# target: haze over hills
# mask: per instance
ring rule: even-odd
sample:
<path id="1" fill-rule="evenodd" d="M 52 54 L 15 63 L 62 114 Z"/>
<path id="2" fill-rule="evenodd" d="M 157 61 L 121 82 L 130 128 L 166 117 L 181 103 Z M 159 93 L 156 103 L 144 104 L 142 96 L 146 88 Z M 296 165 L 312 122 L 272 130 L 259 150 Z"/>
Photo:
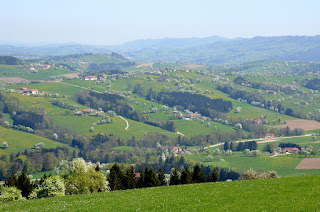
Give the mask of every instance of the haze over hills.
<path id="1" fill-rule="evenodd" d="M 268 37 L 240 38 L 232 39 L 224 38 L 217 36 L 202 38 L 174 38 L 154 39 L 138 40 L 125 43 L 121 45 L 107 46 L 100 45 L 64 44 L 32 45 L 27 46 L 17 45 L 0 45 L 0 55 L 60 55 L 104 52 L 102 53 L 118 52 L 139 62 L 156 62 L 160 61 L 204 64 L 211 65 L 238 64 L 255 61 L 267 60 L 312 61 L 320 61 L 320 36 L 290 36 Z"/>

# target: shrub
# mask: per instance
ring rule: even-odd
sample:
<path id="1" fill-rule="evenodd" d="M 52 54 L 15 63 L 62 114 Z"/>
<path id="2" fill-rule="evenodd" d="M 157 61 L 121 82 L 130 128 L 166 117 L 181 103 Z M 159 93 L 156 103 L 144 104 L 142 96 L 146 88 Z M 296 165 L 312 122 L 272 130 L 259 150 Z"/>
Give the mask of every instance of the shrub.
<path id="1" fill-rule="evenodd" d="M 245 171 L 242 176 L 242 179 L 245 180 L 262 179 L 277 178 L 279 177 L 276 171 L 269 171 L 268 173 L 264 172 L 259 172 L 252 169 L 248 169 L 250 170 Z"/>
<path id="2" fill-rule="evenodd" d="M 76 175 L 69 176 L 66 180 L 66 193 L 71 195 L 74 194 L 84 194 L 98 192 L 106 192 L 110 190 L 108 181 L 107 181 L 105 176 L 99 171 L 94 170 L 93 168 L 89 168 L 87 172 L 85 173 L 80 173 Z"/>
<path id="3" fill-rule="evenodd" d="M 20 190 L 15 187 L 11 187 L 1 186 L 0 189 L 0 202 L 6 202 L 13 201 L 22 200 L 24 199 L 21 194 L 21 190 Z"/>
<path id="4" fill-rule="evenodd" d="M 62 178 L 58 176 L 52 176 L 48 178 L 43 182 L 43 183 L 36 188 L 30 196 L 31 199 L 47 197 L 60 197 L 65 195 L 65 186 Z"/>

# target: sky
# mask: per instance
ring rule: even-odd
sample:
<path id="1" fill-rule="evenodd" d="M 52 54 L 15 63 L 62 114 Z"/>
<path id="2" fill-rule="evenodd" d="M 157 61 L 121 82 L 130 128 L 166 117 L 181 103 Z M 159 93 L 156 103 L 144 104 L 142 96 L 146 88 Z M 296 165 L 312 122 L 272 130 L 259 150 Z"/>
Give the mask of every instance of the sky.
<path id="1" fill-rule="evenodd" d="M 320 16 L 319 12 L 320 0 L 0 0 L 0 41 L 16 41 L 28 43 L 48 42 L 53 43 L 65 43 L 70 42 L 86 44 L 115 45 L 138 39 L 205 37 L 216 35 L 229 38 L 240 37 L 269 36 L 296 35 L 320 35 Z"/>

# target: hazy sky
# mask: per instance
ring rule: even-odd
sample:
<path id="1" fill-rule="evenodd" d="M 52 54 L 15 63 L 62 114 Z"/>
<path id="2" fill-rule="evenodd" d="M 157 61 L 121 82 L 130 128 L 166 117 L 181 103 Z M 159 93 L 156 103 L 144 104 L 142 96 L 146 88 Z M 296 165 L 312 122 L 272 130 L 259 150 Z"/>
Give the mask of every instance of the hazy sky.
<path id="1" fill-rule="evenodd" d="M 243 37 L 289 35 L 315 35 L 320 34 L 320 0 L 0 0 L 0 40 L 5 41 L 40 42 L 75 42 L 89 44 L 118 44 L 128 41 L 139 39 L 173 37 L 205 37 L 215 35 L 226 37 Z"/>

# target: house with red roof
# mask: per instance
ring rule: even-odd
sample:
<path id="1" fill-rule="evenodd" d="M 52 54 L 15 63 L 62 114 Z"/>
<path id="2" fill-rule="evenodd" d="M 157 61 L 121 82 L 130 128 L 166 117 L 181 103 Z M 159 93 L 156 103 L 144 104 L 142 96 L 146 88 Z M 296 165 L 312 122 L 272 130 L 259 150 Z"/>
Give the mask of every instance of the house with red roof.
<path id="1" fill-rule="evenodd" d="M 292 89 L 296 86 L 292 85 L 283 85 L 282 88 L 290 88 Z"/>
<path id="2" fill-rule="evenodd" d="M 284 147 L 283 149 L 282 147 L 282 152 L 285 153 L 294 153 L 300 151 L 297 147 Z"/>
<path id="3" fill-rule="evenodd" d="M 266 139 L 274 138 L 276 136 L 273 134 L 265 134 L 264 137 Z"/>
<path id="4" fill-rule="evenodd" d="M 97 76 L 89 75 L 87 76 L 86 77 L 85 75 L 84 80 L 97 80 L 98 79 Z"/>

